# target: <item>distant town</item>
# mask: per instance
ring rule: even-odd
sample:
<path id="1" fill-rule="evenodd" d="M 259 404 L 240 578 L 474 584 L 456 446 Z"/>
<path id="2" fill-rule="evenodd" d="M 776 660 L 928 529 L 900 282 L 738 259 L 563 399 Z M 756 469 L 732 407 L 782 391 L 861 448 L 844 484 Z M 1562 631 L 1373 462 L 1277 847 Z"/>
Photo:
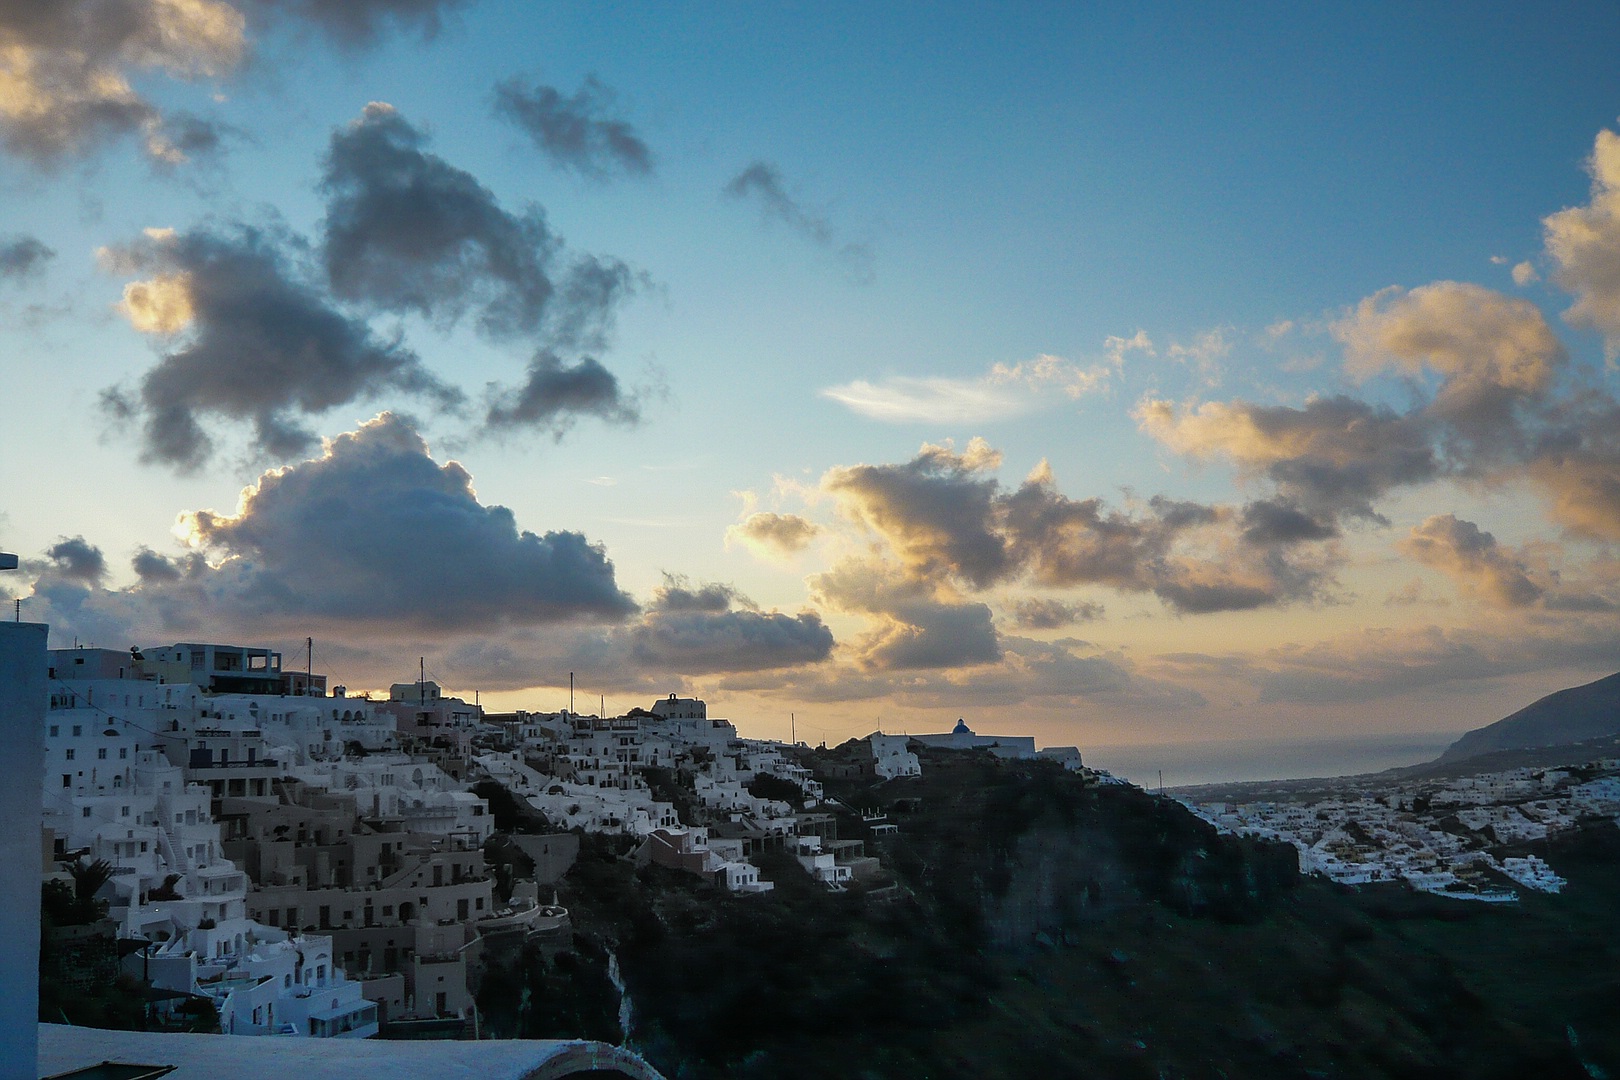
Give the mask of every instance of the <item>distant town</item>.
<path id="1" fill-rule="evenodd" d="M 1416 889 L 1460 900 L 1499 902 L 1517 900 L 1519 889 L 1558 893 L 1566 883 L 1544 860 L 1533 854 L 1494 854 L 1565 831 L 1596 817 L 1620 818 L 1620 758 L 1605 758 L 1577 767 L 1553 769 L 1518 768 L 1501 772 L 1392 786 L 1364 782 L 1360 789 L 1320 799 L 1234 803 L 1187 800 L 1188 807 L 1222 831 L 1283 841 L 1298 849 L 1301 873 L 1315 873 L 1347 885 L 1402 881 Z"/>

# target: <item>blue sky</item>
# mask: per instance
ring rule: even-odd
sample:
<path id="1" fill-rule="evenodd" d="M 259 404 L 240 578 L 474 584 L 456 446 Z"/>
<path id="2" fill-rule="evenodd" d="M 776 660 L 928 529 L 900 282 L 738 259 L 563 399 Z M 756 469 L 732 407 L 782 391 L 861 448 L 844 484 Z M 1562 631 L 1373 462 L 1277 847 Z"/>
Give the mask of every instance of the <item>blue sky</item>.
<path id="1" fill-rule="evenodd" d="M 1615 664 L 1620 529 L 1601 493 L 1614 457 L 1615 211 L 1589 170 L 1620 117 L 1620 14 L 1610 5 L 1435 5 L 669 6 L 367 1 L 342 10 L 279 0 L 80 0 L 0 17 L 0 257 L 0 355 L 8 407 L 0 439 L 0 543 L 29 563 L 5 585 L 63 641 L 123 645 L 216 637 L 286 646 L 315 635 L 340 682 L 384 687 L 426 652 L 441 682 L 503 704 L 549 707 L 570 669 L 623 707 L 667 689 L 701 693 L 762 735 L 792 710 L 836 739 L 882 726 L 920 730 L 972 713 L 982 729 L 1035 730 L 1045 742 L 1145 742 L 1466 728 Z M 461 193 L 451 241 L 425 243 L 429 198 L 402 221 L 383 218 L 382 143 Z M 284 284 L 365 342 L 320 362 L 288 342 L 251 353 Z M 550 148 L 495 102 L 502 84 L 587 137 Z M 188 414 L 210 442 L 183 460 L 156 451 L 161 404 Z M 542 349 L 552 358 L 523 418 L 495 423 Z M 588 265 L 613 278 L 608 296 L 566 299 Z M 252 414 L 309 435 L 271 446 Z M 361 585 L 373 569 L 421 586 Z M 528 267 L 502 277 L 496 248 Z"/>

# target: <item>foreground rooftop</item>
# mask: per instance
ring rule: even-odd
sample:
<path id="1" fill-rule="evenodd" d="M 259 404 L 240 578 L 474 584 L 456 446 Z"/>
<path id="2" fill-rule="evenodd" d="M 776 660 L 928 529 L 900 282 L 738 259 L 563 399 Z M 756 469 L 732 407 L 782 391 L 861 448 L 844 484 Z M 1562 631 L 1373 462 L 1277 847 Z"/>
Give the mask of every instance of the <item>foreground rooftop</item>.
<path id="1" fill-rule="evenodd" d="M 663 1080 L 659 1074 L 631 1051 L 592 1041 L 498 1040 L 471 1042 L 344 1040 L 135 1032 L 40 1024 L 37 1076 L 52 1077 L 109 1062 L 175 1067 L 168 1080 L 288 1080 L 345 1080 L 357 1076 L 386 1076 L 393 1080 L 558 1080 L 586 1074 L 627 1077 L 631 1080 Z"/>

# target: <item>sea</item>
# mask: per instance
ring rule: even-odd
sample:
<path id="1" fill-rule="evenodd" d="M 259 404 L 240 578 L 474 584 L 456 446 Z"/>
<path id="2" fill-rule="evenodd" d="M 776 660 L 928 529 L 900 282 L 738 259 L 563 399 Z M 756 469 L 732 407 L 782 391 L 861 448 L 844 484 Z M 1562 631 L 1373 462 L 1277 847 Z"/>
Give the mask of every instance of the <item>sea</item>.
<path id="1" fill-rule="evenodd" d="M 1149 745 L 1094 745 L 1083 748 L 1084 765 L 1104 770 L 1146 788 L 1173 787 L 1219 783 L 1358 775 L 1432 761 L 1462 733 L 1394 734 L 1308 739 L 1218 740 Z"/>

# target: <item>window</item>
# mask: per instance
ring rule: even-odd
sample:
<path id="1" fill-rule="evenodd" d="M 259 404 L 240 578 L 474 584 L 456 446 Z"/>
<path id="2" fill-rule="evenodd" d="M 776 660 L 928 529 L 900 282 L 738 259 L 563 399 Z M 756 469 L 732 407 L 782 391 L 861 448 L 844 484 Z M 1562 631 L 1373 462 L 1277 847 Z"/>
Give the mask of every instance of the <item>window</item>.
<path id="1" fill-rule="evenodd" d="M 49 728 L 49 735 L 51 738 L 55 738 L 59 737 L 60 725 L 51 725 Z"/>
<path id="2" fill-rule="evenodd" d="M 66 748 L 65 755 L 65 759 L 69 761 L 75 760 L 76 753 L 74 748 Z"/>
<path id="3" fill-rule="evenodd" d="M 97 748 L 97 760 L 106 760 L 108 755 L 106 747 Z"/>
<path id="4" fill-rule="evenodd" d="M 82 725 L 72 725 L 72 734 L 74 737 L 78 737 L 82 735 Z"/>
<path id="5" fill-rule="evenodd" d="M 127 805 L 123 805 L 120 810 L 120 816 L 126 818 L 130 816 L 130 807 Z"/>
<path id="6" fill-rule="evenodd" d="M 128 748 L 126 747 L 119 747 L 119 760 L 127 760 Z"/>
<path id="7" fill-rule="evenodd" d="M 71 787 L 71 774 L 62 774 L 62 787 L 65 788 Z"/>
<path id="8" fill-rule="evenodd" d="M 91 817 L 91 809 L 88 805 L 82 808 L 82 817 L 87 818 Z"/>

